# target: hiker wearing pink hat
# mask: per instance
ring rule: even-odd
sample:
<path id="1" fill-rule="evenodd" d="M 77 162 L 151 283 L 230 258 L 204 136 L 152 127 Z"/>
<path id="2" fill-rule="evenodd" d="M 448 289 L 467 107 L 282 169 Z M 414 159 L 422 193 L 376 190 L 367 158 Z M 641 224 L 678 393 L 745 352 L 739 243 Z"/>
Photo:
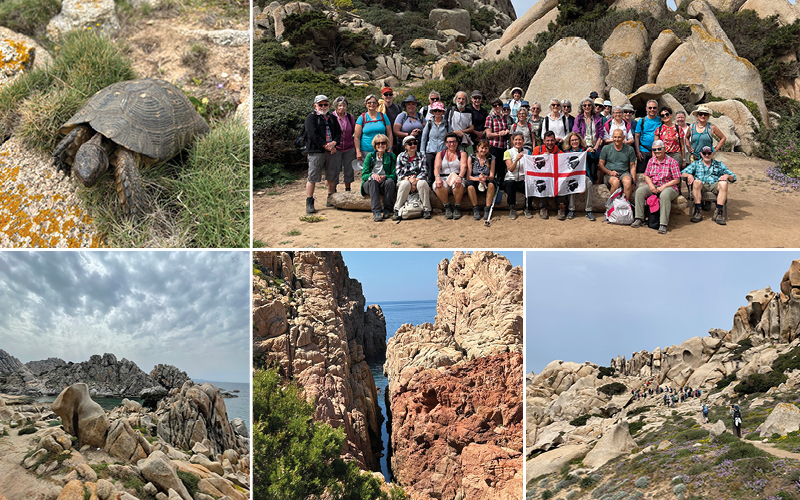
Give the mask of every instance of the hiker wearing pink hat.
<path id="1" fill-rule="evenodd" d="M 680 167 L 675 159 L 667 155 L 664 143 L 660 140 L 655 140 L 652 144 L 651 150 L 654 156 L 650 158 L 644 175 L 646 183 L 635 190 L 635 218 L 630 227 L 637 228 L 644 225 L 644 208 L 646 202 L 651 208 L 651 212 L 656 206 L 660 216 L 658 230 L 658 234 L 666 234 L 671 209 L 672 201 L 678 197 L 678 187 L 681 181 Z"/>
<path id="2" fill-rule="evenodd" d="M 434 179 L 434 171 L 436 154 L 445 150 L 445 135 L 450 132 L 450 126 L 447 120 L 444 118 L 445 108 L 442 102 L 436 101 L 431 104 L 429 108 L 429 113 L 433 115 L 433 119 L 427 120 L 423 129 L 420 147 L 420 153 L 424 155 L 426 159 L 427 171 L 427 179 Z"/>

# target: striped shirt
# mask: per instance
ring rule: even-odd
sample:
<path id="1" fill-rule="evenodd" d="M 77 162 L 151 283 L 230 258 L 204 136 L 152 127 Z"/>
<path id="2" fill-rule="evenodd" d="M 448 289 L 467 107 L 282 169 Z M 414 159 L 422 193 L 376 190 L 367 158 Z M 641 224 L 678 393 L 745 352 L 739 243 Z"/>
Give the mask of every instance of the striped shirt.
<path id="1" fill-rule="evenodd" d="M 485 122 L 485 130 L 496 134 L 504 130 L 509 130 L 508 125 L 504 116 L 496 114 L 494 111 L 488 115 Z M 490 146 L 497 148 L 506 148 L 506 136 L 499 137 L 489 138 Z"/>

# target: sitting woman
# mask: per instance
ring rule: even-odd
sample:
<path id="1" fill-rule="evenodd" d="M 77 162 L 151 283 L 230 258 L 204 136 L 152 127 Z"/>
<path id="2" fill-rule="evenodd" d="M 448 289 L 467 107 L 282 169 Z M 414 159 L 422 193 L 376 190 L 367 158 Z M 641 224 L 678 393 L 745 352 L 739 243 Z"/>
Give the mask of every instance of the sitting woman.
<path id="1" fill-rule="evenodd" d="M 373 137 L 371 147 L 375 149 L 364 157 L 364 164 L 362 172 L 362 181 L 361 192 L 364 196 L 369 195 L 371 200 L 371 206 L 374 221 L 379 222 L 392 216 L 392 209 L 394 205 L 396 178 L 395 167 L 396 159 L 393 153 L 389 151 L 389 137 L 383 134 L 377 134 Z M 381 195 L 383 195 L 383 203 L 381 203 Z"/>
<path id="2" fill-rule="evenodd" d="M 453 132 L 448 132 L 445 137 L 445 150 L 440 153 L 436 154 L 434 170 L 436 178 L 434 185 L 436 194 L 445 207 L 445 219 L 461 219 L 460 203 L 465 191 L 463 181 L 467 168 L 467 154 L 459 150 L 458 146 L 460 141 L 458 135 Z M 452 191 L 456 203 L 452 206 L 449 202 L 449 195 Z"/>
<path id="3" fill-rule="evenodd" d="M 512 147 L 504 153 L 504 159 L 507 168 L 504 181 L 504 187 L 507 195 L 509 206 L 509 219 L 513 220 L 517 219 L 516 206 L 516 193 L 519 192 L 525 196 L 525 185 L 524 168 L 521 163 L 526 153 L 524 147 L 524 135 L 520 132 L 514 132 L 511 137 Z M 526 213 L 529 212 L 529 200 L 525 198 L 524 205 Z"/>
<path id="4" fill-rule="evenodd" d="M 636 228 L 641 227 L 644 223 L 644 209 L 646 201 L 651 195 L 657 195 L 659 203 L 660 224 L 658 230 L 658 234 L 666 234 L 672 203 L 678 196 L 678 187 L 681 181 L 681 173 L 677 160 L 667 155 L 663 141 L 655 140 L 652 145 L 653 156 L 649 161 L 644 175 L 646 183 L 637 189 L 635 195 L 635 220 L 630 226 Z"/>
<path id="5" fill-rule="evenodd" d="M 465 183 L 469 197 L 473 205 L 473 216 L 474 220 L 481 220 L 480 208 L 477 204 L 477 194 L 476 189 L 486 193 L 486 197 L 484 213 L 483 217 L 488 219 L 489 210 L 494 197 L 496 188 L 495 175 L 495 157 L 489 154 L 490 148 L 488 139 L 483 138 L 478 141 L 476 148 L 476 153 L 470 156 L 470 165 Z"/>
<path id="6" fill-rule="evenodd" d="M 394 207 L 393 221 L 400 220 L 399 210 L 404 204 L 411 193 L 418 192 L 423 206 L 423 218 L 431 219 L 430 188 L 427 178 L 427 171 L 425 157 L 417 151 L 418 143 L 416 136 L 408 134 L 403 140 L 403 146 L 405 151 L 398 156 L 396 172 L 398 179 L 398 188 L 396 201 Z"/>
<path id="7" fill-rule="evenodd" d="M 591 154 L 596 150 L 592 147 L 586 147 L 585 143 L 579 134 L 572 132 L 565 138 L 564 144 L 569 146 L 565 152 L 570 153 L 586 152 Z M 587 156 L 587 166 L 585 183 L 586 187 L 585 195 L 586 197 L 585 209 L 587 218 L 591 221 L 595 221 L 596 219 L 592 211 L 593 207 L 593 184 L 588 169 L 588 154 Z M 576 200 L 577 194 L 570 194 L 568 197 L 568 208 L 567 219 L 574 219 L 576 207 Z"/>

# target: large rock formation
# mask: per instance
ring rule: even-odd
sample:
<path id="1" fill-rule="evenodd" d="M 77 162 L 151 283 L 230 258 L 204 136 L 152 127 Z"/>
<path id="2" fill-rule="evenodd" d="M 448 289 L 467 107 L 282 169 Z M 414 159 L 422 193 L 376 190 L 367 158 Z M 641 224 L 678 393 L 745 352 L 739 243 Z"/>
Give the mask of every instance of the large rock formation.
<path id="1" fill-rule="evenodd" d="M 232 449 L 242 453 L 247 453 L 247 441 L 235 434 L 228 419 L 227 410 L 219 389 L 209 383 L 198 385 L 188 379 L 180 389 L 171 390 L 169 396 L 161 400 L 155 413 L 157 421 L 157 435 L 168 443 L 185 450 L 190 450 L 196 443 L 200 443 L 214 454 L 221 453 L 225 450 Z"/>
<path id="2" fill-rule="evenodd" d="M 51 406 L 52 411 L 60 417 L 64 428 L 67 432 L 77 437 L 80 445 L 90 445 L 98 448 L 103 446 L 109 426 L 109 421 L 103 409 L 90 398 L 87 383 L 78 383 L 64 389 Z"/>
<path id="3" fill-rule="evenodd" d="M 392 466 L 395 477 L 414 498 L 470 499 L 518 498 L 522 480 L 522 408 L 515 406 L 520 397 L 522 334 L 522 270 L 511 266 L 507 259 L 490 252 L 456 253 L 451 261 L 443 260 L 438 269 L 439 291 L 435 324 L 403 325 L 389 342 L 384 370 L 389 379 L 389 395 L 392 423 Z"/>
<path id="4" fill-rule="evenodd" d="M 363 469 L 379 469 L 378 453 L 380 449 L 380 413 L 377 389 L 366 359 L 367 355 L 381 357 L 385 355 L 385 321 L 379 306 L 370 306 L 365 310 L 365 301 L 360 282 L 351 278 L 339 252 L 257 252 L 253 255 L 262 270 L 254 276 L 254 355 L 263 356 L 267 364 L 278 366 L 282 374 L 304 388 L 306 398 L 317 402 L 315 418 L 344 429 L 346 437 L 343 453 L 346 458 L 356 459 Z"/>
<path id="5" fill-rule="evenodd" d="M 149 374 L 156 384 L 160 385 L 167 389 L 180 388 L 189 378 L 188 374 L 185 372 L 172 365 L 157 364 Z"/>
<path id="6" fill-rule="evenodd" d="M 613 87 L 628 95 L 632 91 L 638 62 L 645 55 L 649 42 L 647 32 L 642 22 L 627 21 L 618 25 L 603 45 L 602 51 L 608 65 L 608 74 L 606 78 L 607 87 Z"/>
<path id="7" fill-rule="evenodd" d="M 126 359 L 118 360 L 114 354 L 107 353 L 102 355 L 93 355 L 86 362 L 60 364 L 56 362 L 49 363 L 54 369 L 41 373 L 36 380 L 28 384 L 26 392 L 48 395 L 59 394 L 63 387 L 77 383 L 87 383 L 91 395 L 101 397 L 109 396 L 124 397 L 137 397 L 143 389 L 159 385 L 133 362 Z M 36 364 L 39 369 L 44 368 L 47 364 Z"/>
<path id="8" fill-rule="evenodd" d="M 37 377 L 43 374 L 64 366 L 68 363 L 59 358 L 52 357 L 44 360 L 34 361 L 30 361 L 24 365 Z"/>

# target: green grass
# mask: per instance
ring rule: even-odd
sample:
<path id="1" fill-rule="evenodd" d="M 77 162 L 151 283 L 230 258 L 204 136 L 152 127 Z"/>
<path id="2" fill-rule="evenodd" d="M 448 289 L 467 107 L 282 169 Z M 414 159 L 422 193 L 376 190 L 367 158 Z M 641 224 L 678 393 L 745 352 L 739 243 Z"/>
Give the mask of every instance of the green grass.
<path id="1" fill-rule="evenodd" d="M 3 0 L 0 4 L 0 25 L 8 28 L 13 31 L 21 33 L 37 39 L 44 34 L 46 26 L 50 19 L 56 15 L 61 9 L 61 4 L 60 0 Z"/>
<path id="2" fill-rule="evenodd" d="M 48 424 L 49 427 L 53 427 L 58 426 L 62 424 L 61 420 L 50 420 Z"/>
<path id="3" fill-rule="evenodd" d="M 32 434 L 36 432 L 37 428 L 33 426 L 27 426 L 22 428 L 18 430 L 18 435 L 23 435 Z"/>

